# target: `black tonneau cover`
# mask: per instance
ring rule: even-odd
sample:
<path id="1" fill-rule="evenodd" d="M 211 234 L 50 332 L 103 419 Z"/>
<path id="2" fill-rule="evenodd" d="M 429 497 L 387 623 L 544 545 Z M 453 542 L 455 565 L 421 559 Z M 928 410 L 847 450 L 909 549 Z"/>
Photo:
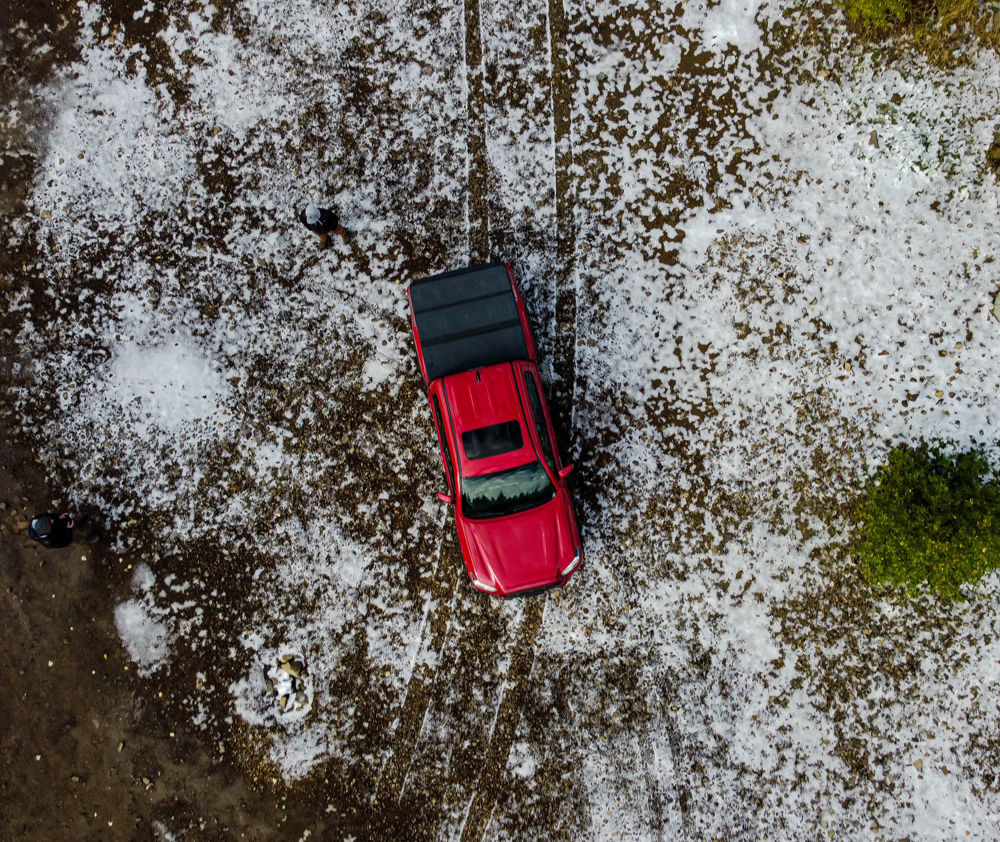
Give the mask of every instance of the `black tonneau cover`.
<path id="1" fill-rule="evenodd" d="M 498 263 L 456 270 L 436 275 L 414 282 L 410 288 L 410 297 L 427 375 L 430 381 L 452 374 L 528 357 L 527 348 L 511 284 L 505 264 Z"/>

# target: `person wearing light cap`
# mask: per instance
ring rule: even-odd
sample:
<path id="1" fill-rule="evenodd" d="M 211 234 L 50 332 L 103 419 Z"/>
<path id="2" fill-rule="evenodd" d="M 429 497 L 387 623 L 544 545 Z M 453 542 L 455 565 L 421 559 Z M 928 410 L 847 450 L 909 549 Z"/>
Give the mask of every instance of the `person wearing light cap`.
<path id="1" fill-rule="evenodd" d="M 34 516 L 28 526 L 28 533 L 30 538 L 45 547 L 53 549 L 62 548 L 70 545 L 74 539 L 74 526 L 81 526 L 89 520 L 86 513 L 75 519 L 68 513 L 57 515 L 52 512 Z M 92 527 L 86 542 L 93 544 L 100 540 L 100 533 L 96 528 Z"/>
<path id="2" fill-rule="evenodd" d="M 68 513 L 57 515 L 50 513 L 34 516 L 29 524 L 28 533 L 30 538 L 47 548 L 60 548 L 68 546 L 73 540 L 73 533 L 74 521 Z"/>
<path id="3" fill-rule="evenodd" d="M 304 226 L 319 236 L 321 249 L 327 246 L 330 233 L 338 234 L 343 238 L 345 243 L 349 242 L 349 234 L 342 226 L 336 213 L 327 209 L 321 208 L 310 202 L 300 213 L 299 218 Z"/>

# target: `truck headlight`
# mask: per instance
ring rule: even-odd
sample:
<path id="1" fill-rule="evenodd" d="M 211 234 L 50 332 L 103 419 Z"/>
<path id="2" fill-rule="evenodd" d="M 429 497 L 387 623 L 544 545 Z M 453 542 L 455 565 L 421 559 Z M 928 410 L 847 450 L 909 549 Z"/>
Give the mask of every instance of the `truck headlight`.
<path id="1" fill-rule="evenodd" d="M 572 572 L 579 564 L 582 557 L 580 548 L 578 546 L 575 556 L 568 566 L 561 571 L 561 575 L 564 576 Z"/>
<path id="2" fill-rule="evenodd" d="M 473 576 L 471 580 L 474 586 L 478 589 L 488 592 L 493 593 L 497 592 L 497 589 L 494 585 L 482 582 Z"/>

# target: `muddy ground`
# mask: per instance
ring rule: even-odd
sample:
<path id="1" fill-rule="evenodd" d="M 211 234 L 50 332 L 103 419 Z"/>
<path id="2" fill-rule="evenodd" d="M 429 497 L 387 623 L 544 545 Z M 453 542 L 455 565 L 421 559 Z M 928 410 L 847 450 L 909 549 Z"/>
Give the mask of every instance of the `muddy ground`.
<path id="1" fill-rule="evenodd" d="M 57 225 L 45 232 L 21 212 L 53 115 L 33 92 L 77 57 L 78 7 L 68 0 L 0 8 L 0 283 L 5 301 L 28 301 L 32 321 L 45 327 L 80 289 L 68 281 L 75 272 L 97 267 L 110 278 L 132 265 L 133 252 L 151 268 L 163 258 L 180 276 L 231 271 L 232 298 L 212 291 L 190 299 L 209 328 L 260 312 L 244 288 L 295 292 L 336 259 L 372 281 L 372 298 L 352 313 L 342 300 L 328 308 L 332 329 L 314 326 L 331 349 L 357 343 L 344 357 L 309 347 L 292 371 L 246 365 L 255 432 L 288 425 L 289 406 L 305 418 L 317 373 L 334 369 L 328 407 L 295 433 L 316 451 L 287 449 L 288 475 L 280 473 L 247 516 L 306 521 L 312 513 L 290 478 L 317 451 L 330 471 L 323 481 L 323 511 L 346 511 L 345 535 L 401 559 L 392 591 L 384 584 L 349 592 L 387 615 L 401 603 L 420 623 L 414 658 L 395 686 L 389 669 L 367 652 L 371 616 L 344 624 L 353 641 L 327 670 L 330 702 L 314 722 L 339 732 L 319 765 L 286 789 L 277 763 L 267 763 L 269 734 L 234 715 L 228 686 L 259 671 L 254 658 L 203 660 L 232 647 L 244 618 L 260 615 L 250 571 L 269 562 L 250 549 L 227 555 L 203 538 L 161 553 L 140 519 L 107 525 L 109 541 L 48 552 L 29 542 L 24 527 L 33 512 L 64 509 L 74 442 L 46 454 L 14 426 L 26 408 L 49 414 L 45 398 L 14 404 L 13 389 L 34 381 L 16 339 L 26 317 L 5 307 L 0 315 L 0 522 L 5 621 L 0 625 L 0 840 L 90 839 L 281 840 L 578 839 L 589 821 L 591 837 L 755 839 L 809 813 L 812 833 L 797 838 L 834 838 L 828 824 L 842 806 L 852 838 L 909 808 L 912 761 L 935 737 L 910 733 L 913 747 L 864 716 L 882 689 L 921 712 L 939 691 L 909 642 L 926 633 L 922 646 L 946 664 L 966 642 L 948 630 L 964 621 L 946 613 L 927 630 L 904 612 L 883 615 L 854 570 L 825 547 L 812 554 L 804 587 L 768 608 L 774 639 L 787 645 L 762 673 L 749 671 L 721 618 L 764 605 L 775 561 L 723 555 L 723 545 L 761 523 L 809 541 L 854 477 L 846 456 L 856 437 L 823 388 L 802 387 L 797 427 L 783 436 L 812 437 L 820 481 L 808 484 L 791 468 L 796 508 L 790 513 L 747 477 L 742 483 L 711 485 L 696 441 L 716 410 L 708 388 L 673 395 L 674 380 L 650 382 L 648 399 L 624 397 L 603 379 L 588 348 L 598 347 L 617 328 L 633 329 L 640 314 L 616 322 L 614 308 L 632 310 L 659 319 L 683 295 L 677 252 L 684 209 L 726 204 L 715 188 L 730 176 L 758 191 L 791 191 L 741 163 L 746 118 L 723 61 L 692 46 L 677 58 L 677 71 L 649 86 L 664 110 L 647 115 L 650 141 L 634 145 L 658 165 L 645 258 L 664 268 L 656 285 L 605 297 L 597 276 L 634 253 L 629 239 L 639 227 L 614 218 L 621 185 L 611 160 L 636 116 L 631 95 L 600 83 L 609 64 L 581 99 L 578 70 L 593 58 L 574 38 L 640 62 L 682 40 L 676 10 L 663 3 L 635 18 L 572 20 L 560 0 L 537 5 L 520 38 L 481 40 L 481 19 L 496 9 L 468 0 L 450 10 L 440 48 L 464 57 L 467 101 L 449 100 L 433 44 L 418 53 L 427 105 L 397 99 L 416 88 L 367 73 L 407 62 L 377 2 L 361 25 L 356 53 L 345 53 L 344 122 L 332 127 L 320 106 L 271 127 L 302 141 L 278 150 L 268 133 L 248 132 L 243 146 L 215 134 L 194 118 L 186 130 L 204 140 L 198 183 L 204 182 L 180 225 L 152 214 L 104 239 L 93 217 L 57 220 L 81 229 L 72 246 L 55 260 Z M 552 362 L 551 402 L 575 468 L 573 483 L 584 533 L 607 539 L 605 564 L 587 570 L 588 581 L 546 599 L 498 608 L 466 586 L 452 527 L 427 522 L 411 501 L 434 487 L 433 435 L 427 418 L 419 423 L 416 369 L 393 391 L 359 388 L 355 371 L 387 342 L 410 348 L 394 282 L 432 270 L 467 243 L 470 260 L 511 259 L 525 286 L 543 358 Z M 248 188 L 212 162 L 228 156 L 257 179 L 262 154 L 295 167 L 271 167 L 268 187 L 284 197 L 290 182 L 318 177 L 326 136 L 336 128 L 345 151 L 342 178 L 375 183 L 373 205 L 388 216 L 348 245 L 309 257 L 286 275 L 273 271 L 294 261 L 276 258 L 240 261 L 227 270 L 226 221 L 216 208 Z M 149 549 L 158 573 L 196 582 L 197 599 L 209 606 L 203 625 L 177 636 L 184 653 L 151 680 L 127 657 L 114 622 L 114 608 L 133 594 L 131 567 Z M 172 68 L 158 29 L 187 17 L 187 0 L 155 5 L 144 0 L 106 0 L 100 4 L 110 41 L 147 48 L 140 69 L 182 105 L 195 58 Z M 612 450 L 630 422 L 658 439 L 651 449 L 691 478 L 681 501 L 673 486 L 645 496 Z M 745 260 L 746 286 L 733 290 L 739 311 L 776 292 L 760 282 L 782 250 L 755 266 L 753 243 L 722 241 L 720 260 Z M 956 762 L 989 806 L 996 789 L 993 718 L 975 726 L 986 737 Z M 507 137 L 534 142 L 537 172 L 526 154 L 528 186 L 498 190 L 495 156 Z M 795 76 L 779 66 L 782 40 L 809 41 L 812 13 L 766 34 L 777 49 L 758 71 L 776 84 Z M 810 752 L 786 737 L 782 710 L 814 712 L 824 738 Z M 456 153 L 412 141 L 413 121 L 440 114 Z M 438 3 L 396 4 L 415 34 L 442 28 Z M 219 467 L 215 503 L 258 482 L 259 474 L 241 474 L 238 461 Z M 664 619 L 657 599 L 631 614 L 649 579 L 682 590 Z M 778 364 L 790 330 L 761 319 L 761 352 Z M 734 735 L 760 734 L 776 757 L 733 757 Z M 255 234 L 294 223 L 254 204 L 243 223 Z M 398 451 L 396 467 L 342 447 L 367 438 Z M 810 318 L 811 359 L 837 358 L 820 317 Z M 697 345 L 686 373 L 709 382 L 718 354 Z M 543 622 L 561 612 L 566 649 L 544 647 Z M 221 25 L 241 36 L 240 3 L 216 0 Z M 635 517 L 596 527 L 600 495 Z M 322 287 L 355 307 L 348 282 L 331 270 Z M 56 331 L 38 330 L 37 346 L 56 360 L 63 349 Z M 285 599 L 309 614 L 313 604 L 306 589 L 285 583 Z M 681 348 L 681 324 L 665 325 L 662 354 Z M 784 437 L 757 443 L 784 470 Z M 173 316 L 168 288 L 151 308 L 165 326 Z M 196 699 L 200 671 L 215 678 L 215 694 Z M 429 189 L 439 163 L 456 191 Z M 342 334 L 334 317 L 380 328 Z M 235 436 L 220 453 L 248 451 L 251 437 Z M 673 640 L 671 660 L 657 655 L 658 633 Z M 269 26 L 260 51 L 278 50 Z M 316 4 L 334 13 L 352 3 Z M 294 308 L 278 312 L 297 326 Z"/>
<path id="2" fill-rule="evenodd" d="M 5 621 L 0 627 L 0 668 L 5 686 L 0 777 L 0 840 L 219 839 L 434 839 L 444 802 L 471 781 L 477 781 L 462 839 L 481 839 L 496 807 L 512 795 L 504 769 L 522 717 L 540 732 L 559 727 L 568 700 L 532 698 L 530 687 L 543 602 L 526 605 L 515 642 L 475 595 L 459 591 L 454 615 L 469 616 L 480 637 L 450 653 L 440 671 L 420 667 L 410 681 L 395 733 L 390 731 L 385 702 L 368 682 L 363 655 L 343 697 L 356 700 L 374 734 L 369 742 L 390 757 L 377 784 L 364 770 L 315 775 L 286 790 L 270 771 L 247 762 L 261 751 L 239 752 L 239 732 L 226 746 L 191 726 L 191 712 L 180 707 L 192 684 L 194 667 L 182 662 L 150 693 L 122 648 L 114 622 L 114 606 L 129 597 L 129 565 L 105 543 L 46 552 L 26 539 L 25 526 L 33 512 L 64 508 L 58 460 L 43 462 L 29 439 L 10 427 L 15 416 L 11 391 L 23 378 L 13 339 L 21 326 L 17 315 L 6 311 L 1 317 L 4 395 L 0 501 L 3 505 L 2 577 Z M 0 198 L 4 241 L 34 243 L 34 237 L 10 237 L 44 143 L 49 111 L 31 93 L 77 55 L 78 10 L 71 2 L 12 3 L 1 9 L 5 108 L 17 110 L 20 119 L 6 121 Z M 564 442 L 572 441 L 568 420 L 573 391 L 579 392 L 575 362 L 576 295 L 569 278 L 570 259 L 576 246 L 574 195 L 570 187 L 571 56 L 561 47 L 554 49 L 551 88 L 554 130 L 558 151 L 554 189 L 559 218 L 555 238 L 555 299 L 531 302 L 542 324 L 555 324 L 539 337 L 561 374 L 551 396 Z M 469 76 L 469 241 L 472 260 L 546 251 L 546 233 L 520 229 L 499 197 L 489 195 L 484 121 L 487 108 L 481 71 Z M 469 726 L 470 739 L 448 751 L 420 733 L 428 716 L 441 709 L 463 726 L 478 725 L 477 703 L 496 696 L 496 730 L 488 736 Z M 156 17 L 136 18 L 142 0 L 109 0 L 102 4 L 108 21 L 124 25 L 128 37 L 150 45 L 149 74 L 157 73 Z M 461 571 L 457 564 L 442 564 L 429 587 L 440 606 L 429 625 L 428 651 L 441 652 Z M 532 809 L 560 828 L 560 812 L 581 807 L 559 793 L 570 770 L 568 763 L 549 766 Z M 642 679 L 632 658 L 609 665 L 609 694 L 632 699 L 637 722 L 648 715 Z M 33 288 L 32 307 L 53 307 L 41 279 L 24 278 L 23 266 L 38 265 L 39 255 L 8 250 L 0 256 L 2 281 Z M 404 269 L 411 275 L 427 271 L 442 227 L 428 226 Z M 676 803 L 652 786 L 649 809 L 661 824 L 665 815 L 692 810 L 690 791 L 682 785 Z M 602 473 L 598 442 L 585 443 L 577 468 L 583 495 Z M 479 4 L 468 0 L 465 51 L 470 68 L 480 67 Z M 480 651 L 509 651 L 510 667 L 503 681 L 493 674 L 474 681 Z M 556 43 L 563 41 L 568 25 L 560 2 L 548 7 Z M 663 194 L 683 204 L 692 185 L 679 175 Z M 199 569 L 225 570 L 225 562 L 200 545 Z M 522 48 L 545 54 L 549 48 L 544 26 Z M 504 95 L 524 99 L 527 113 L 540 107 L 529 89 L 513 88 Z M 710 73 L 696 87 L 708 113 L 714 81 Z M 612 400 L 593 383 L 588 398 L 593 411 Z M 427 772 L 426 792 L 405 780 L 413 767 Z M 109 524 L 109 536 L 128 528 L 133 546 L 143 542 L 128 525 Z M 693 55 L 684 59 L 692 78 L 705 71 Z M 453 766 L 442 773 L 437 758 L 454 750 Z M 671 748 L 681 753 L 680 736 L 670 731 Z M 620 727 L 596 718 L 595 731 Z M 446 538 L 445 555 L 456 556 L 453 539 Z M 674 692 L 664 687 L 663 706 L 670 706 Z M 703 779 L 694 759 L 689 779 Z M 615 32 L 601 30 L 600 39 L 614 42 Z"/>
<path id="3" fill-rule="evenodd" d="M 363 833 L 365 822 L 327 809 L 329 797 L 319 803 L 303 792 L 296 803 L 270 788 L 250 788 L 242 771 L 209 751 L 184 715 L 173 716 L 168 705 L 143 702 L 115 627 L 113 607 L 128 592 L 128 582 L 107 542 L 48 551 L 27 539 L 26 525 L 32 514 L 66 506 L 29 440 L 12 430 L 13 396 L 19 370 L 12 340 L 20 325 L 5 308 L 0 324 L 2 399 L 0 430 L 0 587 L 3 620 L 0 624 L 0 681 L 3 712 L 0 716 L 0 841 L 17 840 L 298 839 L 304 827 L 325 828 Z M 45 104 L 34 101 L 29 92 L 76 54 L 73 4 L 16 2 L 0 7 L 4 118 L 15 110 L 34 119 L 5 120 L 3 165 L 0 169 L 0 205 L 4 235 L 19 212 L 34 171 L 35 154 L 44 140 Z M 8 248 L 0 252 L 0 274 L 6 287 L 26 256 Z M 134 4 L 122 3 L 119 12 L 131 14 Z M 168 816 L 170 830 L 158 820 Z"/>
<path id="4" fill-rule="evenodd" d="M 181 817 L 198 832 L 184 838 L 221 839 L 275 839 L 287 813 L 272 797 L 250 791 L 238 773 L 208 754 L 182 718 L 141 703 L 114 625 L 112 607 L 125 588 L 110 571 L 115 561 L 106 546 L 78 544 L 59 550 L 44 550 L 26 538 L 25 519 L 32 510 L 49 509 L 59 492 L 48 487 L 29 447 L 10 439 L 6 429 L 0 460 L 3 471 L 3 520 L 0 556 L 4 621 L 0 626 L 0 673 L 4 689 L 4 715 L 0 721 L 0 840 L 158 839 L 157 816 Z"/>

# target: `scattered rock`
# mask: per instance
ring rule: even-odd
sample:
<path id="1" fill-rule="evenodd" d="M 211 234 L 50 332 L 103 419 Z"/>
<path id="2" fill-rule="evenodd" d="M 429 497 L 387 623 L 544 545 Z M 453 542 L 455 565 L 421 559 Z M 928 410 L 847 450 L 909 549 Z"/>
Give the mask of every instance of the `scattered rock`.
<path id="1" fill-rule="evenodd" d="M 879 148 L 879 141 L 876 129 L 872 131 L 869 138 L 869 145 L 877 149 Z"/>
<path id="2" fill-rule="evenodd" d="M 989 148 L 986 155 L 988 165 L 993 169 L 994 173 L 1000 176 L 1000 136 L 994 134 L 994 140 L 992 144 Z"/>
<path id="3" fill-rule="evenodd" d="M 307 683 L 308 671 L 304 658 L 300 655 L 293 653 L 287 653 L 275 659 L 272 667 L 264 670 L 264 682 L 267 695 L 273 705 L 273 709 L 276 715 L 283 718 L 287 721 L 304 715 L 311 709 L 312 701 L 311 689 Z"/>

